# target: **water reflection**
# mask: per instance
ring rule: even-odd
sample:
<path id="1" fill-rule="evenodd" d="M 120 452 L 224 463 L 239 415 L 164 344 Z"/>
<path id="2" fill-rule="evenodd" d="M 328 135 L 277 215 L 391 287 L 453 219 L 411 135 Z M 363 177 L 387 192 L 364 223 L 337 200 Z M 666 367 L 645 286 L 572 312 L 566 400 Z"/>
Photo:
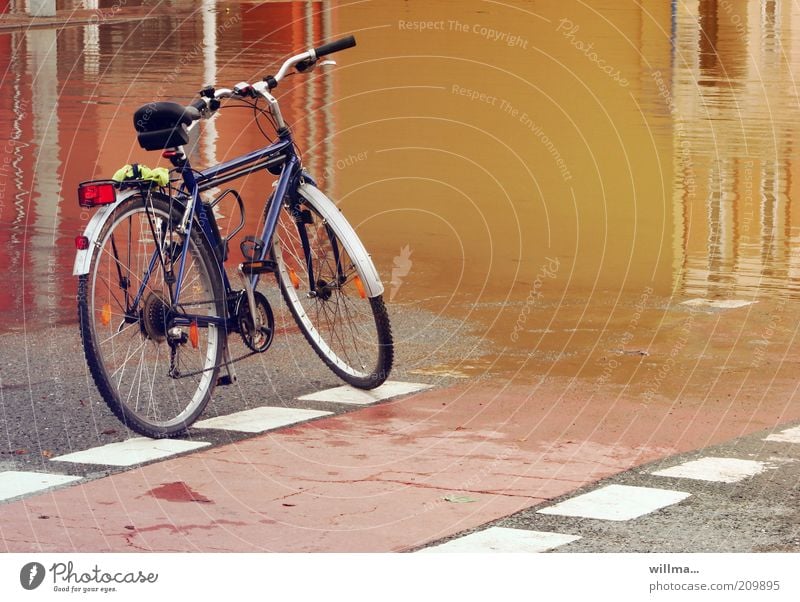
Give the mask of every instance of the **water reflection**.
<path id="1" fill-rule="evenodd" d="M 136 107 L 155 98 L 191 99 L 203 84 L 232 85 L 242 79 L 259 79 L 285 55 L 318 42 L 331 32 L 330 13 L 320 10 L 320 2 L 243 5 L 213 1 L 168 3 L 170 10 L 144 2 L 128 2 L 118 11 L 111 2 L 92 0 L 84 6 L 107 10 L 88 24 L 60 28 L 16 30 L 0 34 L 0 142 L 3 148 L 0 199 L 0 254 L 4 283 L 0 296 L 0 330 L 10 330 L 74 320 L 75 279 L 70 275 L 74 253 L 73 238 L 82 231 L 91 215 L 77 206 L 74 193 L 80 181 L 108 176 L 123 164 L 135 161 L 158 164 L 159 155 L 137 149 L 130 118 Z M 266 143 L 253 124 L 252 112 L 230 110 L 203 124 L 194 161 L 199 165 L 213 164 Z M 287 116 L 295 123 L 295 135 L 303 148 L 310 148 L 328 136 L 329 122 L 319 116 L 318 105 L 329 101 L 330 90 L 314 79 L 299 90 L 286 89 L 284 96 Z M 266 176 L 253 176 L 243 186 L 246 198 L 252 198 L 250 221 L 253 230 L 270 183 Z M 11 14 L 14 3 L 0 2 L 0 13 Z M 312 156 L 314 166 L 321 171 L 328 165 Z"/>
<path id="2" fill-rule="evenodd" d="M 301 146 L 305 164 L 338 199 L 367 242 L 399 310 L 427 309 L 465 320 L 484 320 L 506 344 L 546 258 L 559 258 L 559 270 L 541 291 L 549 309 L 533 312 L 520 335 L 521 347 L 536 344 L 531 333 L 546 332 L 558 309 L 578 302 L 570 332 L 583 332 L 594 298 L 623 306 L 649 288 L 666 295 L 736 297 L 794 293 L 800 289 L 800 233 L 791 218 L 798 97 L 792 83 L 799 57 L 800 7 L 786 1 L 689 0 L 667 3 L 585 2 L 500 5 L 480 1 L 419 3 L 257 2 L 204 0 L 161 3 L 130 1 L 110 18 L 66 28 L 0 33 L 0 142 L 3 146 L 0 257 L 5 284 L 0 293 L 1 329 L 18 327 L 23 310 L 28 322 L 74 319 L 73 239 L 90 217 L 75 204 L 74 191 L 81 180 L 107 176 L 130 161 L 157 163 L 157 154 L 144 154 L 136 145 L 130 121 L 136 106 L 157 98 L 190 99 L 203 84 L 259 79 L 289 53 L 343 33 L 357 32 L 360 46 L 342 57 L 334 77 L 316 76 L 290 79 L 279 95 Z M 248 110 L 230 109 L 203 125 L 196 160 L 200 165 L 219 161 L 264 144 Z M 259 173 L 240 186 L 249 210 L 247 231 L 252 230 L 273 178 Z M 111 0 L 93 0 L 84 5 L 111 9 Z M 430 32 L 413 27 L 421 23 L 437 24 Z M 0 13 L 12 4 L 0 0 Z"/>
<path id="3" fill-rule="evenodd" d="M 796 5 L 781 1 L 745 2 L 705 0 L 677 3 L 676 26 L 677 57 L 672 76 L 672 92 L 676 106 L 674 147 L 675 167 L 675 286 L 689 296 L 747 297 L 798 293 L 796 244 L 797 226 L 792 224 L 792 149 L 796 138 L 797 94 L 792 83 L 793 68 L 797 63 L 790 41 L 799 34 L 800 21 Z"/>

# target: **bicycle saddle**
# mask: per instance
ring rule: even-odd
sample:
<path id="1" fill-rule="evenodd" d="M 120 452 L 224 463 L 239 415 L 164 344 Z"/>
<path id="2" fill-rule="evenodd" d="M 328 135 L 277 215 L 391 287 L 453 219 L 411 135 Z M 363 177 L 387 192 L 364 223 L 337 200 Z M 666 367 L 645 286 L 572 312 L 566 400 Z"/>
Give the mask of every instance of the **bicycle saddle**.
<path id="1" fill-rule="evenodd" d="M 187 126 L 201 117 L 200 112 L 192 106 L 184 106 L 174 102 L 162 101 L 149 103 L 140 107 L 134 114 L 133 120 L 140 146 L 146 150 L 160 150 L 182 145 L 188 143 L 188 135 Z"/>

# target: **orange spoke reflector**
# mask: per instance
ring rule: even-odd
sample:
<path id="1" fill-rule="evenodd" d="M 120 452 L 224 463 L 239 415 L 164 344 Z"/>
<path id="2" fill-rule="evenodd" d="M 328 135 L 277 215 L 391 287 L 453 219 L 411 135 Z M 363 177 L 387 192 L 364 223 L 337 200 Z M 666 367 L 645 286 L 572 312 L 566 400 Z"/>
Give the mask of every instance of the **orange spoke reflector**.
<path id="1" fill-rule="evenodd" d="M 359 294 L 362 299 L 366 299 L 366 292 L 363 284 L 359 276 L 357 275 L 353 277 L 353 281 Z"/>
<path id="2" fill-rule="evenodd" d="M 199 335 L 199 331 L 198 326 L 196 321 L 193 321 L 190 326 L 189 331 L 189 339 L 194 349 L 198 348 Z"/>
<path id="3" fill-rule="evenodd" d="M 112 315 L 111 308 L 110 304 L 104 304 L 102 308 L 100 318 L 103 325 L 107 325 L 110 323 Z"/>
<path id="4" fill-rule="evenodd" d="M 293 269 L 289 268 L 289 276 L 292 283 L 295 289 L 299 289 L 300 285 L 300 280 L 299 278 Z"/>

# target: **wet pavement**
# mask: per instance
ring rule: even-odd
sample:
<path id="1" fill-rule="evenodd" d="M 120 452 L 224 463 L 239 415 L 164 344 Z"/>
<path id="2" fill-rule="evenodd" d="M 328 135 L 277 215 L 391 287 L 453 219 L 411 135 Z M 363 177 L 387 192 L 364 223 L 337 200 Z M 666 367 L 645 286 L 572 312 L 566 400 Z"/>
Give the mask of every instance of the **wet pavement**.
<path id="1" fill-rule="evenodd" d="M 773 431 L 769 430 L 642 466 L 572 493 L 573 496 L 612 485 L 679 490 L 689 496 L 675 506 L 626 522 L 546 515 L 531 509 L 499 521 L 496 525 L 521 529 L 567 533 L 581 538 L 556 550 L 563 553 L 590 552 L 657 552 L 742 553 L 797 552 L 800 547 L 800 521 L 798 515 L 799 450 L 797 443 L 776 440 Z M 737 480 L 732 476 L 725 480 L 656 474 L 690 462 L 719 458 L 757 465 L 754 474 Z"/>
<path id="2" fill-rule="evenodd" d="M 797 442 L 762 442 L 773 428 L 745 441 L 727 441 L 742 428 L 733 421 L 722 421 L 712 431 L 675 432 L 686 416 L 648 413 L 650 439 L 643 445 L 638 402 L 622 401 L 608 414 L 575 411 L 576 404 L 563 400 L 562 382 L 540 387 L 534 400 L 526 387 L 456 387 L 420 393 L 359 410 L 192 453 L 0 506 L 4 544 L 8 551 L 273 551 L 408 551 L 512 515 L 497 524 L 586 536 L 563 551 L 795 551 L 798 543 L 796 514 Z M 575 523 L 534 514 L 550 501 L 604 485 L 595 483 L 611 476 L 614 483 L 654 485 L 649 472 L 682 462 L 678 453 L 718 442 L 727 442 L 686 456 L 735 455 L 772 461 L 767 474 L 736 487 L 689 486 L 695 497 L 676 514 L 657 513 L 645 520 L 656 525 L 608 527 L 608 521 Z M 534 429 L 514 416 L 533 411 L 544 417 Z M 559 401 L 564 413 L 552 417 L 547 411 Z M 708 536 L 686 530 L 700 522 Z M 202 429 L 193 429 L 192 441 L 206 437 Z M 760 427 L 758 421 L 750 419 L 746 431 Z M 748 525 L 734 535 L 730 531 L 740 524 Z M 57 457 L 48 463 L 50 471 L 59 464 Z M 776 410 L 765 406 L 765 417 Z"/>
<path id="3" fill-rule="evenodd" d="M 502 518 L 539 505 L 641 465 L 729 442 L 800 420 L 797 392 L 798 231 L 792 217 L 798 100 L 793 75 L 798 69 L 799 10 L 788 3 L 685 1 L 653 6 L 619 2 L 538 4 L 450 3 L 261 3 L 230 1 L 97 3 L 93 13 L 77 2 L 59 2 L 61 26 L 30 27 L 9 0 L 0 0 L 0 271 L 2 470 L 53 471 L 52 457 L 126 439 L 87 378 L 74 320 L 73 240 L 89 218 L 73 199 L 78 182 L 107 176 L 129 161 L 159 162 L 137 148 L 129 117 L 138 106 L 154 99 L 190 100 L 201 85 L 259 79 L 295 50 L 354 31 L 359 43 L 327 74 L 288 80 L 279 97 L 304 152 L 304 161 L 358 229 L 382 274 L 397 337 L 399 359 L 393 379 L 428 383 L 436 389 L 361 410 L 297 398 L 338 383 L 291 337 L 250 365 L 239 388 L 220 391 L 208 411 L 221 415 L 260 406 L 303 407 L 335 415 L 262 436 L 202 432 L 212 448 L 126 472 L 102 466 L 59 468 L 91 482 L 0 507 L 7 549 L 44 549 L 407 550 Z M 264 143 L 248 112 L 229 110 L 205 126 L 196 146 L 196 164 L 218 162 Z M 259 173 L 241 183 L 252 228 L 272 177 Z M 790 471 L 769 496 L 791 500 L 798 482 Z M 763 549 L 798 550 L 796 538 L 786 537 L 765 543 Z M 62 538 L 90 510 L 98 525 Z M 717 549 L 761 550 L 753 538 Z M 159 498 L 159 491 L 193 492 L 186 500 Z M 250 472 L 260 475 L 260 488 L 248 487 Z M 644 537 L 631 548 L 662 545 Z M 573 542 L 574 549 L 614 549 Z"/>

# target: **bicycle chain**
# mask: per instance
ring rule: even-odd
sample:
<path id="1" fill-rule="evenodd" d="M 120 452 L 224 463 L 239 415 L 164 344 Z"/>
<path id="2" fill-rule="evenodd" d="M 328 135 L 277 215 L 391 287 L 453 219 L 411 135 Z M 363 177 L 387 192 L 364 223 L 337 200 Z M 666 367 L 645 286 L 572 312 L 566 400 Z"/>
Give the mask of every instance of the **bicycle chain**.
<path id="1" fill-rule="evenodd" d="M 170 367 L 169 376 L 174 379 L 186 378 L 192 376 L 199 375 L 209 371 L 224 367 L 240 361 L 252 356 L 260 353 L 258 352 L 252 351 L 246 354 L 230 360 L 230 362 L 224 362 L 214 366 L 207 368 L 187 373 L 182 373 L 175 367 L 175 358 L 177 355 L 177 349 L 171 346 L 170 363 Z"/>

